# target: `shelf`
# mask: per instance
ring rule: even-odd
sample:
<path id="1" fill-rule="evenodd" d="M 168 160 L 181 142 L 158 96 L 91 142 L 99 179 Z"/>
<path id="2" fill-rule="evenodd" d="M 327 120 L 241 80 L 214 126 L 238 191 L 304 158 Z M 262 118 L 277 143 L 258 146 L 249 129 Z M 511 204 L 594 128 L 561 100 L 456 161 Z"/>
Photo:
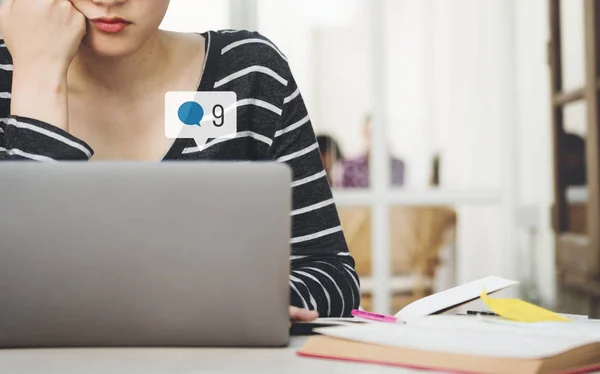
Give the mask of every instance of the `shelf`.
<path id="1" fill-rule="evenodd" d="M 384 202 L 391 206 L 447 206 L 470 205 L 483 205 L 500 204 L 502 201 L 502 191 L 498 188 L 478 188 L 474 189 L 454 190 L 441 189 L 419 190 L 391 189 L 384 193 L 375 194 L 371 189 L 334 189 L 333 193 L 335 201 L 338 206 L 371 206 L 377 202 Z"/>
<path id="2" fill-rule="evenodd" d="M 554 95 L 554 106 L 558 107 L 562 107 L 570 103 L 582 100 L 585 98 L 585 92 L 583 88 L 581 89 L 565 92 L 559 92 Z"/>

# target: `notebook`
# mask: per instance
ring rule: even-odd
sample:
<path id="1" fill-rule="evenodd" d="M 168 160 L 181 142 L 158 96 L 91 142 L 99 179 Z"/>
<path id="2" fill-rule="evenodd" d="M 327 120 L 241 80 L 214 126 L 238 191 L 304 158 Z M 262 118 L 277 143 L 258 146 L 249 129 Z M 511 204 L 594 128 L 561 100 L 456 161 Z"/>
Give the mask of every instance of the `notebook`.
<path id="1" fill-rule="evenodd" d="M 499 320 L 493 317 L 445 315 L 438 315 L 419 319 L 410 324 L 372 324 L 316 329 L 321 336 L 311 337 L 299 352 L 300 356 L 344 360 L 450 372 L 498 374 L 511 373 L 536 374 L 557 373 L 582 373 L 600 369 L 600 323 L 587 322 L 526 324 Z"/>

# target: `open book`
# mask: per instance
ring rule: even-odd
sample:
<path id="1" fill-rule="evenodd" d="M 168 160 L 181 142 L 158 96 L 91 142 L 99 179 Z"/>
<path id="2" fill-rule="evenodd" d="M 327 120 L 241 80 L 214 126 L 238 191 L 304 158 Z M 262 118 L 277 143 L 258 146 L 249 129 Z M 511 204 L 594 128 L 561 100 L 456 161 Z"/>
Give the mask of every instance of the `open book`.
<path id="1" fill-rule="evenodd" d="M 394 316 L 405 323 L 412 323 L 424 317 L 435 314 L 441 314 L 459 307 L 480 298 L 482 291 L 485 290 L 488 294 L 492 294 L 518 284 L 518 282 L 495 276 L 490 276 L 465 284 L 434 294 L 418 300 L 406 306 Z"/>
<path id="2" fill-rule="evenodd" d="M 533 324 L 503 321 L 488 317 L 449 315 L 439 315 L 424 318 L 409 324 L 367 324 L 345 327 L 317 329 L 321 336 L 311 338 L 299 352 L 301 356 L 342 360 L 463 373 L 486 373 L 490 374 L 521 373 L 526 374 L 581 373 L 600 369 L 600 323 L 591 321 Z"/>
<path id="3" fill-rule="evenodd" d="M 411 323 L 429 315 L 440 314 L 452 310 L 479 298 L 484 289 L 489 295 L 518 284 L 518 282 L 495 276 L 490 276 L 475 281 L 452 288 L 429 296 L 418 300 L 408 305 L 398 312 L 395 316 L 400 322 Z M 300 323 L 306 326 L 310 325 L 313 328 L 329 326 L 352 325 L 363 321 L 354 319 L 342 318 L 321 318 L 315 321 Z M 301 331 L 306 331 L 306 327 Z"/>
<path id="4" fill-rule="evenodd" d="M 479 298 L 484 290 L 489 294 L 508 288 L 518 283 L 492 276 L 432 295 L 410 304 L 396 314 L 399 323 L 346 324 L 346 326 L 318 328 L 314 331 L 322 335 L 310 339 L 298 353 L 302 356 L 343 360 L 463 373 L 484 373 L 493 374 L 516 373 L 531 374 L 562 373 L 580 373 L 600 369 L 600 322 L 592 320 L 575 320 L 571 322 L 522 323 L 491 317 L 442 314 Z"/>

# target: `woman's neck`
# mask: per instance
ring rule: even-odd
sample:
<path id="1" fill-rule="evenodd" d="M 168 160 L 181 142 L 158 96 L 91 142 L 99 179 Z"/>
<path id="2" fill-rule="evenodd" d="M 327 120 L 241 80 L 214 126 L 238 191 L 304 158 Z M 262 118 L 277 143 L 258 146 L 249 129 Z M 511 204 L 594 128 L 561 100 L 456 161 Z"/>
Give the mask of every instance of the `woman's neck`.
<path id="1" fill-rule="evenodd" d="M 156 86 L 165 77 L 165 73 L 168 69 L 170 62 L 169 34 L 159 32 L 149 40 L 142 48 L 133 54 L 125 57 L 105 57 L 99 56 L 83 45 L 76 55 L 68 71 L 69 89 L 78 92 L 87 92 L 116 94 L 120 96 L 137 96 Z"/>

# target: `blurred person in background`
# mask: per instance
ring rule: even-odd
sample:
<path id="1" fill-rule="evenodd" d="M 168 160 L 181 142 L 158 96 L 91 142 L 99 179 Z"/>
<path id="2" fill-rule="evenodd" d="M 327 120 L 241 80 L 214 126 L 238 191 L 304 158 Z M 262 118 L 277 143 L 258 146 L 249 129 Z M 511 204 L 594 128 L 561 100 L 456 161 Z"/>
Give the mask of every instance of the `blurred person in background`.
<path id="1" fill-rule="evenodd" d="M 317 140 L 319 147 L 323 164 L 326 171 L 330 186 L 335 187 L 341 186 L 341 180 L 343 171 L 341 163 L 343 159 L 343 155 L 340 147 L 337 141 L 332 136 L 323 134 L 317 136 Z"/>
<path id="2" fill-rule="evenodd" d="M 284 55 L 270 40 L 256 32 L 230 30 L 199 33 L 168 32 L 158 29 L 169 7 L 169 0 L 4 0 L 0 8 L 0 32 L 4 40 L 0 41 L 0 92 L 5 94 L 0 103 L 0 161 L 31 161 L 52 163 L 66 161 L 143 161 L 148 162 L 241 160 L 286 163 L 293 177 L 292 228 L 291 245 L 280 249 L 290 255 L 290 276 L 285 285 L 290 289 L 290 320 L 312 320 L 318 317 L 349 316 L 360 304 L 359 282 L 317 148 L 316 137 L 298 86 Z M 170 91 L 216 91 L 234 91 L 242 104 L 237 108 L 238 128 L 234 138 L 210 139 L 204 144 L 198 144 L 192 139 L 170 139 L 165 136 L 165 94 Z M 197 256 L 211 256 L 210 251 L 199 246 Z"/>
<path id="3" fill-rule="evenodd" d="M 369 161 L 371 142 L 372 115 L 367 115 L 364 120 L 363 129 L 363 135 L 366 148 L 365 154 L 356 158 L 343 161 L 343 171 L 342 186 L 345 188 L 368 188 L 370 184 L 369 177 Z M 392 186 L 396 187 L 400 187 L 404 185 L 405 169 L 406 169 L 404 161 L 390 155 L 391 179 Z"/>

